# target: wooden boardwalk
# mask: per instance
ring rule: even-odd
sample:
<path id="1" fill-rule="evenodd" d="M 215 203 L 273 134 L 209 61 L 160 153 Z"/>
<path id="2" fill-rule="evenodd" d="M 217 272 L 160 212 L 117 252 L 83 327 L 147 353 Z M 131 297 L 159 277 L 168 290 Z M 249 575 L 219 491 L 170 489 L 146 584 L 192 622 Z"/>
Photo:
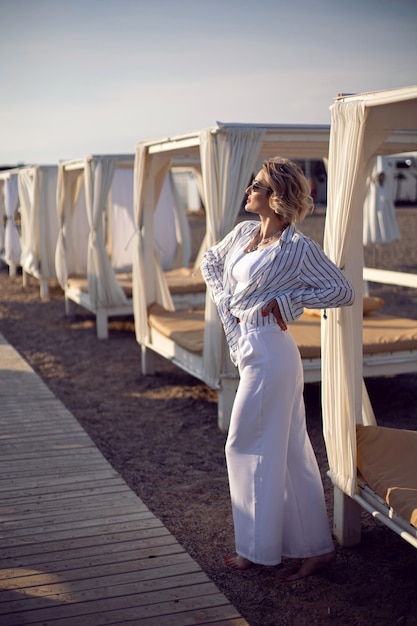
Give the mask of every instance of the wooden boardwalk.
<path id="1" fill-rule="evenodd" d="M 56 626 L 87 626 L 135 624 L 158 626 L 176 626 L 200 624 L 243 626 L 248 624 L 162 524 L 130 489 L 104 458 L 74 417 L 52 393 L 22 357 L 0 336 L 0 625 L 5 626 L 36 624 Z"/>

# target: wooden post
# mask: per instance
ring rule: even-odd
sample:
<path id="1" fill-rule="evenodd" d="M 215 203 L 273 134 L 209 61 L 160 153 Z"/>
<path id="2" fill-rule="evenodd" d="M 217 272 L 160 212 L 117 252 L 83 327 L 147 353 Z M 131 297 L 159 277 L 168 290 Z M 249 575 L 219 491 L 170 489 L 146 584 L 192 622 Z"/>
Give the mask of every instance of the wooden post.
<path id="1" fill-rule="evenodd" d="M 143 375 L 153 375 L 155 372 L 155 355 L 154 351 L 147 348 L 143 345 L 141 345 L 141 367 Z"/>
<path id="2" fill-rule="evenodd" d="M 234 377 L 224 377 L 222 380 L 221 388 L 218 393 L 218 427 L 221 432 L 227 433 L 229 426 L 232 408 L 236 393 L 238 384 L 238 378 Z"/>
<path id="3" fill-rule="evenodd" d="M 67 317 L 71 317 L 74 313 L 74 305 L 73 301 L 65 295 L 65 314 Z"/>
<path id="4" fill-rule="evenodd" d="M 107 312 L 99 308 L 96 312 L 96 331 L 98 339 L 108 339 L 108 319 Z"/>
<path id="5" fill-rule="evenodd" d="M 27 272 L 23 269 L 22 270 L 22 284 L 24 288 L 25 288 L 29 286 L 29 276 Z"/>
<path id="6" fill-rule="evenodd" d="M 40 278 L 40 295 L 41 299 L 45 300 L 49 299 L 49 286 L 48 279 L 42 278 Z"/>
<path id="7" fill-rule="evenodd" d="M 360 522 L 361 509 L 360 505 L 351 498 L 342 492 L 338 487 L 334 486 L 334 508 L 333 533 L 339 544 L 346 547 L 358 545 L 361 541 L 361 520 Z"/>

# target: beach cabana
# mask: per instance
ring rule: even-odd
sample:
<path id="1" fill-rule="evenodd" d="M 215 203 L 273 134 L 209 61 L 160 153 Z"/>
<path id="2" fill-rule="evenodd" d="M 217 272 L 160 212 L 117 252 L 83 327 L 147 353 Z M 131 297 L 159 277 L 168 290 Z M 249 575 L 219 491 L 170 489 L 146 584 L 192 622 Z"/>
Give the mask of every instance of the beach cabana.
<path id="1" fill-rule="evenodd" d="M 153 215 L 159 190 L 172 167 L 181 165 L 194 169 L 201 178 L 202 198 L 206 213 L 206 232 L 202 248 L 209 247 L 224 236 L 235 224 L 244 196 L 244 191 L 261 159 L 278 154 L 296 159 L 310 158 L 325 159 L 328 154 L 329 126 L 220 124 L 215 127 L 180 136 L 137 144 L 135 163 L 135 239 L 133 253 L 133 294 L 136 337 L 142 351 L 142 370 L 145 374 L 154 372 L 152 353 L 158 353 L 218 391 L 218 423 L 221 430 L 227 430 L 231 408 L 237 384 L 237 369 L 231 364 L 221 325 L 213 302 L 207 298 L 204 310 L 179 311 L 175 309 L 166 278 L 154 250 Z M 197 273 L 199 254 L 193 272 Z"/>
<path id="2" fill-rule="evenodd" d="M 71 316 L 74 303 L 93 313 L 96 317 L 97 333 L 98 338 L 108 338 L 108 318 L 133 314 L 132 293 L 132 243 L 135 231 L 133 215 L 133 189 L 134 155 L 91 155 L 81 159 L 61 162 L 58 167 L 57 197 L 59 230 L 55 259 L 57 278 L 65 293 L 66 314 Z M 175 201 L 172 195 L 168 198 L 162 194 L 164 203 L 158 202 L 163 189 L 161 185 L 157 200 L 157 217 L 159 225 L 155 242 L 158 257 L 163 267 L 168 268 L 173 267 L 183 233 L 181 224 L 177 227 L 175 216 Z"/>
<path id="3" fill-rule="evenodd" d="M 354 306 L 327 311 L 327 319 L 322 319 L 322 387 L 324 434 L 332 480 L 335 488 L 334 531 L 339 543 L 352 546 L 360 541 L 360 505 L 417 547 L 417 432 L 378 427 L 363 381 L 362 300 L 357 297 Z M 357 294 L 361 294 L 363 278 L 417 288 L 417 276 L 379 270 L 363 271 L 363 207 L 366 184 L 375 156 L 414 151 L 417 146 L 417 86 L 349 96 L 339 96 L 331 107 L 331 126 L 328 169 L 328 204 L 324 241 L 325 251 L 336 264 L 343 269 L 353 284 Z M 393 351 L 387 354 L 387 368 L 395 367 L 395 345 Z M 397 470 L 403 474 L 392 475 Z"/>
<path id="4" fill-rule="evenodd" d="M 58 233 L 58 222 L 56 201 L 57 183 L 57 166 L 26 166 L 19 169 L 18 174 L 18 190 L 21 225 L 21 247 L 20 264 L 22 268 L 23 286 L 27 284 L 29 275 L 35 277 L 40 283 L 40 294 L 41 298 L 47 298 L 49 293 L 49 282 L 56 279 L 55 264 L 55 251 Z"/>
<path id="5" fill-rule="evenodd" d="M 142 352 L 142 370 L 145 375 L 154 372 L 153 354 L 158 353 L 218 391 L 218 423 L 221 430 L 227 430 L 234 396 L 238 380 L 236 369 L 231 365 L 221 326 L 212 301 L 207 301 L 204 309 L 194 307 L 187 311 L 178 311 L 172 301 L 166 278 L 154 254 L 152 219 L 155 193 L 172 166 L 185 163 L 196 171 L 201 179 L 202 198 L 206 209 L 207 225 L 203 248 L 223 237 L 234 224 L 250 177 L 265 157 L 280 154 L 294 159 L 317 158 L 327 159 L 328 151 L 329 126 L 270 126 L 225 124 L 199 132 L 157 141 L 138 143 L 136 152 L 135 199 L 135 218 L 136 228 L 133 270 L 135 276 L 134 307 L 136 337 Z M 414 320 L 401 320 L 400 329 L 396 318 L 372 312 L 375 303 L 370 298 L 363 298 L 363 370 L 365 376 L 377 376 L 415 371 L 417 367 L 417 328 Z M 320 314 L 315 311 L 306 311 L 302 317 L 291 325 L 291 331 L 301 352 L 305 382 L 321 381 L 321 328 Z M 365 280 L 389 282 L 390 278 L 385 272 L 382 278 L 374 268 L 365 268 L 362 273 Z M 187 290 L 190 270 L 184 267 L 183 288 Z M 191 274 L 198 275 L 199 254 Z"/>
<path id="6" fill-rule="evenodd" d="M 19 205 L 18 186 L 18 167 L 12 169 L 0 171 L 0 253 L 1 259 L 9 268 L 9 276 L 15 276 L 20 262 L 21 248 L 18 209 Z"/>

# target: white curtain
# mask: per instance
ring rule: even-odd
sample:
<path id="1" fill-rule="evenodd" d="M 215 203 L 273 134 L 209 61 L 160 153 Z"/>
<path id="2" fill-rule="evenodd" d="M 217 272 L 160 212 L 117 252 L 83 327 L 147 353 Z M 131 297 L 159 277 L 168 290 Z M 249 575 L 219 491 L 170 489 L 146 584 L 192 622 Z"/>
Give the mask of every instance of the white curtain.
<path id="1" fill-rule="evenodd" d="M 109 198 L 108 217 L 109 221 L 107 231 L 107 235 L 105 238 L 111 259 L 111 263 L 116 272 L 132 272 L 132 262 L 133 238 L 135 229 L 134 225 L 133 204 L 133 168 L 117 168 L 114 173 Z"/>
<path id="2" fill-rule="evenodd" d="M 187 208 L 187 204 L 179 190 L 180 184 L 176 176 L 170 170 L 169 178 L 174 199 L 175 213 L 175 226 L 177 246 L 175 256 L 173 263 L 173 268 L 184 267 L 188 267 L 190 263 L 192 249 L 190 228 L 186 213 Z M 187 172 L 183 174 L 187 177 Z"/>
<path id="3" fill-rule="evenodd" d="M 108 197 L 113 176 L 116 166 L 115 158 L 99 157 L 89 158 L 85 160 L 84 173 L 86 205 L 89 228 L 88 250 L 87 257 L 87 270 L 89 297 L 91 302 L 95 308 L 110 306 L 127 305 L 127 299 L 117 279 L 106 251 L 103 228 L 103 216 L 107 207 Z"/>
<path id="4" fill-rule="evenodd" d="M 6 263 L 16 266 L 20 263 L 21 248 L 19 231 L 15 222 L 15 216 L 18 205 L 18 179 L 17 174 L 11 174 L 4 182 L 4 197 L 5 211 L 7 219 L 5 230 L 4 256 Z"/>
<path id="5" fill-rule="evenodd" d="M 112 265 L 117 271 L 132 272 L 133 240 L 135 233 L 135 224 L 133 204 L 133 186 L 134 174 L 133 169 L 119 168 L 114 172 L 110 198 L 110 222 L 108 231 L 108 241 Z M 163 270 L 172 269 L 173 258 L 177 248 L 177 232 L 174 211 L 175 200 L 172 191 L 170 177 L 165 180 L 154 215 L 155 246 L 158 252 Z"/>
<path id="6" fill-rule="evenodd" d="M 6 215 L 5 209 L 4 194 L 4 179 L 0 179 L 0 255 L 4 256 L 4 232 L 5 228 L 4 224 Z"/>
<path id="7" fill-rule="evenodd" d="M 331 259 L 343 269 L 355 288 L 356 298 L 353 306 L 340 309 L 328 309 L 326 319 L 322 319 L 322 382 L 323 428 L 332 481 L 345 493 L 353 495 L 356 485 L 356 423 L 375 424 L 375 419 L 362 378 L 362 332 L 363 216 L 363 205 L 365 193 L 366 179 L 370 169 L 372 152 L 384 139 L 386 135 L 366 133 L 366 126 L 369 112 L 363 101 L 337 102 L 331 107 L 331 128 L 329 152 L 328 199 L 324 240 L 324 249 Z"/>
<path id="8" fill-rule="evenodd" d="M 163 272 L 155 245 L 154 214 L 164 182 L 170 169 L 171 159 L 165 155 L 153 156 L 148 155 L 146 148 L 143 144 L 137 144 L 134 169 L 134 208 L 135 234 L 133 244 L 133 298 L 136 340 L 141 344 L 148 340 L 149 336 L 148 330 L 147 311 L 149 305 L 153 303 L 161 304 L 166 310 L 174 310 L 172 299 Z"/>
<path id="9" fill-rule="evenodd" d="M 141 231 L 144 219 L 144 209 L 145 177 L 147 173 L 147 154 L 146 147 L 142 144 L 138 144 L 136 148 L 134 167 L 134 210 L 135 234 L 133 242 L 132 265 L 133 284 L 132 287 L 135 329 L 136 339 L 140 344 L 148 339 L 148 330 L 147 311 L 145 287 L 146 274 L 144 241 L 143 234 Z"/>
<path id="10" fill-rule="evenodd" d="M 68 279 L 68 268 L 66 260 L 65 231 L 64 232 L 65 224 L 65 172 L 63 164 L 59 163 L 58 168 L 57 193 L 57 203 L 58 225 L 59 225 L 55 257 L 55 270 L 58 282 L 64 290 Z"/>
<path id="11" fill-rule="evenodd" d="M 241 128 L 237 127 L 221 131 L 214 134 L 209 130 L 201 131 L 200 136 L 200 151 L 203 186 L 203 199 L 206 209 L 207 230 L 205 244 L 208 248 L 221 239 L 233 228 L 244 196 L 244 192 L 255 166 L 265 132 L 257 128 Z M 230 361 L 222 327 L 214 304 L 211 298 L 206 298 L 205 326 L 203 362 L 204 379 L 213 387 L 218 386 L 223 368 L 232 371 L 233 367 Z"/>
<path id="12" fill-rule="evenodd" d="M 40 247 L 39 228 L 36 227 L 39 223 L 39 206 L 36 179 L 36 168 L 24 168 L 18 172 L 18 186 L 20 202 L 21 224 L 21 266 L 27 272 L 33 275 L 38 275 L 40 266 Z"/>
<path id="13" fill-rule="evenodd" d="M 37 168 L 40 184 L 39 194 L 40 198 L 40 240 L 41 276 L 47 278 L 56 278 L 55 265 L 55 252 L 58 234 L 58 219 L 56 199 L 58 166 L 42 166 Z"/>
<path id="14" fill-rule="evenodd" d="M 176 204 L 171 184 L 171 176 L 168 174 L 164 181 L 154 213 L 154 233 L 155 247 L 163 270 L 167 271 L 173 268 L 173 264 L 177 249 L 177 233 L 175 211 Z"/>
<path id="15" fill-rule="evenodd" d="M 19 169 L 18 182 L 22 225 L 21 234 L 22 249 L 21 258 L 21 265 L 25 271 L 35 276 L 48 279 L 56 276 L 54 260 L 55 249 L 57 241 L 58 225 L 56 202 L 57 166 L 35 166 Z"/>
<path id="16" fill-rule="evenodd" d="M 58 164 L 57 197 L 58 234 L 55 255 L 55 269 L 57 278 L 62 288 L 66 288 L 69 275 L 73 273 L 84 274 L 87 270 L 87 241 L 88 225 L 85 204 L 83 170 L 74 170 L 66 171 L 63 163 Z"/>

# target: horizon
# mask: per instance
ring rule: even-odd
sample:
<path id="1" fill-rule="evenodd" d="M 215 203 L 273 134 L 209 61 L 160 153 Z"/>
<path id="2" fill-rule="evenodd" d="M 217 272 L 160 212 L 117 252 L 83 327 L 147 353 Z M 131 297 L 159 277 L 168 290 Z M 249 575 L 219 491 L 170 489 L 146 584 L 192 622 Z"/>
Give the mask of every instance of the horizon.
<path id="1" fill-rule="evenodd" d="M 410 0 L 399 0 L 394 4 L 387 0 L 351 0 L 348 5 L 340 0 L 296 0 L 289 6 L 282 0 L 264 0 L 261 9 L 254 10 L 250 0 L 213 0 L 209 3 L 196 0 L 154 0 L 149 5 L 141 0 L 74 0 L 70 4 L 60 0 L 0 0 L 0 19 L 4 28 L 0 49 L 7 60 L 3 68 L 3 91 L 0 112 L 0 164 L 54 164 L 60 160 L 82 158 L 88 154 L 132 154 L 138 142 L 186 134 L 215 126 L 218 119 L 229 123 L 303 125 L 330 125 L 330 106 L 339 93 L 359 93 L 417 85 L 417 3 Z"/>

